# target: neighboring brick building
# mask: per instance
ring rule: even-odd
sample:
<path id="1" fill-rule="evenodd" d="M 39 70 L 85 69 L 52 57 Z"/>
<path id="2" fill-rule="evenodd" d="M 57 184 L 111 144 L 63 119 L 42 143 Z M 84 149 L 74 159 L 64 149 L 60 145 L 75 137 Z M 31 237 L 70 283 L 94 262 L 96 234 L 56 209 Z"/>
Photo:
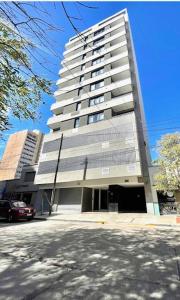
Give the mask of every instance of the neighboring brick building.
<path id="1" fill-rule="evenodd" d="M 43 134 L 37 130 L 29 131 L 31 130 L 25 130 L 23 131 L 17 132 L 11 135 L 10 136 L 5 149 L 2 159 L 0 163 L 0 181 L 16 179 L 20 178 L 21 176 L 22 167 L 26 165 L 31 165 L 37 163 L 38 161 L 43 138 Z"/>

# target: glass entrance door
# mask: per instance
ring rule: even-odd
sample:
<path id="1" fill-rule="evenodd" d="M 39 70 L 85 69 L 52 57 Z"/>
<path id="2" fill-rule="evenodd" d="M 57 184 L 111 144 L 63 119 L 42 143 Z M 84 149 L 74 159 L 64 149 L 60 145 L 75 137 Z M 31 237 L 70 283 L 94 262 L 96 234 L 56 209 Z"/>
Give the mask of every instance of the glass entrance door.
<path id="1" fill-rule="evenodd" d="M 107 194 L 108 196 L 107 190 L 103 189 L 94 189 L 93 194 L 93 203 L 92 208 L 93 206 L 93 211 L 107 211 L 108 209 L 108 198 Z"/>

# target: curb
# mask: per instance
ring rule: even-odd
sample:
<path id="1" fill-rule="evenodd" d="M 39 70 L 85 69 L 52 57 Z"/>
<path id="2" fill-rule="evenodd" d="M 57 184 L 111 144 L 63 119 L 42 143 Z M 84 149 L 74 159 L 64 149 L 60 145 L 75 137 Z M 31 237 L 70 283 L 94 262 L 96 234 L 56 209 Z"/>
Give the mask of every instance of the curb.
<path id="1" fill-rule="evenodd" d="M 43 217 L 34 217 L 33 221 L 34 220 L 38 220 L 47 221 L 47 218 Z"/>

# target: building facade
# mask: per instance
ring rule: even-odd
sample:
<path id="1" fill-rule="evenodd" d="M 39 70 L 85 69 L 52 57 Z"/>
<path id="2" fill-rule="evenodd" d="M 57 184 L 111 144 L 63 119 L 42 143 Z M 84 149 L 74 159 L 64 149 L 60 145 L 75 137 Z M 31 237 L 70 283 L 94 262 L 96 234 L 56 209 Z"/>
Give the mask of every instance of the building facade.
<path id="1" fill-rule="evenodd" d="M 37 169 L 37 164 L 33 164 L 35 165 L 23 166 L 21 174 L 21 178 L 17 179 L 0 182 L 0 191 L 2 185 L 3 189 L 2 198 L 0 193 L 0 199 L 17 200 L 23 201 L 27 203 L 25 204 L 31 205 L 36 209 L 37 213 L 43 212 L 47 210 L 48 210 L 48 205 L 47 201 L 44 201 L 43 196 L 43 191 L 39 190 L 39 186 L 35 184 L 34 183 L 35 173 L 36 175 Z"/>
<path id="2" fill-rule="evenodd" d="M 31 165 L 37 163 L 39 156 L 43 138 L 43 134 L 37 130 L 29 131 L 28 129 L 23 131 L 17 132 L 11 135 L 10 136 L 5 149 L 2 159 L 0 163 L 0 181 L 17 179 L 21 177 L 22 168 L 26 165 Z"/>
<path id="3" fill-rule="evenodd" d="M 67 43 L 59 79 L 56 84 L 58 88 L 55 94 L 56 101 L 51 108 L 53 115 L 47 122 L 51 132 L 45 136 L 38 166 L 38 170 L 35 180 L 36 184 L 50 194 L 55 185 L 56 191 L 56 202 L 59 202 L 59 211 L 64 212 L 105 211 L 141 211 L 159 215 L 157 196 L 152 184 L 149 168 L 151 162 L 149 153 L 144 114 L 135 56 L 127 11 L 123 10 L 91 27 L 72 38 Z"/>

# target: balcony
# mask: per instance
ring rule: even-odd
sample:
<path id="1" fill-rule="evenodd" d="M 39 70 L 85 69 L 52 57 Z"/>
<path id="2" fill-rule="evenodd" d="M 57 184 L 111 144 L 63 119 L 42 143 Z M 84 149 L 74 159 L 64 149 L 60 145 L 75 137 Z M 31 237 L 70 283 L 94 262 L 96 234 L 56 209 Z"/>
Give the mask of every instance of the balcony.
<path id="1" fill-rule="evenodd" d="M 59 73 L 62 77 L 62 78 L 57 81 L 57 84 L 64 82 L 74 77 L 74 76 L 78 76 L 83 74 L 89 72 L 89 71 L 91 67 L 87 68 L 84 69 L 86 70 L 80 71 L 79 70 L 79 65 L 80 64 L 76 63 L 70 68 L 68 66 L 68 70 L 66 67 L 60 70 Z M 113 56 L 117 55 L 123 52 L 124 47 L 127 46 L 127 42 L 125 34 L 122 38 L 122 42 L 113 46 L 108 47 L 107 49 L 103 50 L 101 54 L 92 55 L 85 60 L 84 63 L 91 61 L 93 59 L 97 58 L 101 55 L 105 55 L 105 54 L 109 53 Z M 104 61 L 104 64 L 106 64 L 110 62 L 108 58 L 107 60 Z"/>
<path id="2" fill-rule="evenodd" d="M 55 96 L 64 95 L 64 97 L 66 97 L 66 93 L 70 92 L 81 87 L 88 85 L 97 81 L 100 80 L 104 79 L 108 77 L 113 77 L 116 73 L 117 75 L 117 80 L 124 79 L 124 76 L 122 79 L 121 73 L 126 70 L 129 70 L 130 68 L 128 58 L 127 56 L 125 61 L 125 59 L 117 64 L 117 67 L 113 68 L 110 70 L 102 74 L 89 79 L 85 80 L 82 82 L 72 85 L 71 84 L 67 86 L 67 85 L 64 84 L 64 88 L 62 88 L 54 93 Z M 123 63 L 126 62 L 126 63 L 124 66 Z M 116 64 L 112 65 L 115 66 L 115 65 Z M 98 66 L 99 68 L 99 65 Z M 96 68 L 97 70 L 97 67 Z"/>
<path id="3" fill-rule="evenodd" d="M 107 33 L 123 25 L 124 25 L 124 17 L 122 14 L 113 19 L 115 20 L 113 21 L 106 21 L 108 22 L 101 26 L 100 27 L 99 25 L 97 29 L 97 25 L 96 25 L 92 27 L 88 30 L 84 32 L 82 32 L 83 36 L 87 36 L 87 38 L 89 34 L 93 33 L 98 29 L 100 29 L 104 27 L 104 26 L 108 26 L 110 23 L 111 25 L 110 29 L 107 30 L 103 33 Z M 64 51 L 63 55 L 67 55 L 66 54 L 71 52 L 80 47 L 82 44 L 81 38 L 77 38 L 79 37 L 76 38 L 68 43 L 66 45 L 67 50 L 65 51 Z M 94 35 L 93 38 L 87 39 L 87 43 L 91 42 L 94 38 Z M 104 34 L 102 33 L 103 34 L 99 34 L 98 37 Z"/>
<path id="4" fill-rule="evenodd" d="M 98 95 L 115 89 L 118 85 L 119 83 L 119 89 L 120 91 L 122 87 L 126 86 L 126 85 L 131 87 L 131 78 L 127 78 L 129 79 L 125 79 L 125 80 L 113 83 L 112 83 L 92 92 L 85 93 L 78 97 L 69 98 L 67 99 L 63 99 L 61 95 L 60 98 L 60 100 L 58 94 L 56 97 L 57 101 L 60 101 L 55 104 L 61 106 L 63 106 L 61 107 L 84 100 L 88 98 L 93 97 Z M 130 90 L 128 87 L 127 91 L 125 87 L 124 92 L 124 93 L 128 93 L 128 92 L 132 91 L 132 87 Z"/>
<path id="5" fill-rule="evenodd" d="M 47 125 L 51 128 L 57 128 L 61 122 L 71 119 L 78 116 L 79 117 L 90 114 L 95 113 L 101 110 L 103 110 L 102 111 L 107 109 L 112 108 L 113 112 L 117 114 L 124 111 L 135 108 L 134 107 L 134 105 L 133 94 L 131 93 L 128 94 L 114 97 L 109 101 L 104 102 L 100 104 L 88 107 L 77 112 L 76 111 L 71 113 L 63 114 L 62 114 L 58 116 L 54 116 L 49 119 Z"/>
<path id="6" fill-rule="evenodd" d="M 60 124 L 60 122 L 70 119 L 74 118 L 76 113 L 76 116 L 80 117 L 80 116 L 96 112 L 96 111 L 103 110 L 110 108 L 113 108 L 115 112 L 116 111 L 121 111 L 129 109 L 132 109 L 134 106 L 131 81 L 130 79 L 126 79 L 124 80 L 119 82 L 115 82 L 108 86 L 112 94 L 112 97 L 110 101 L 103 102 L 100 104 L 83 109 L 82 108 L 79 112 L 74 112 L 66 114 L 62 114 L 58 116 L 54 116 L 49 119 L 47 124 L 51 129 L 58 127 Z M 56 102 L 54 106 L 50 109 L 55 113 L 56 113 L 61 110 L 62 110 L 63 106 L 58 107 Z M 101 90 L 105 90 L 98 93 L 104 93 L 108 91 L 108 87 L 104 87 L 98 90 L 98 91 Z M 94 96 L 95 92 L 96 92 L 97 95 L 97 91 L 95 91 L 88 93 L 93 95 Z"/>
<path id="7" fill-rule="evenodd" d="M 123 30 L 120 32 L 116 34 L 115 35 L 108 38 L 99 43 L 98 45 L 99 46 L 103 45 L 109 42 L 114 43 L 115 43 L 114 40 L 118 39 L 116 43 L 118 42 L 122 42 L 124 38 L 123 37 L 125 34 L 126 36 L 126 30 L 124 26 L 124 30 Z M 78 58 L 77 64 L 79 61 L 79 63 L 82 62 L 81 57 L 86 52 L 88 51 L 82 51 L 68 59 L 64 59 L 62 62 L 62 65 L 65 64 L 70 68 L 72 68 L 71 65 L 73 64 L 73 60 L 77 59 Z M 96 46 L 92 46 L 91 49 L 91 50 L 96 48 L 97 46 L 96 44 Z"/>

